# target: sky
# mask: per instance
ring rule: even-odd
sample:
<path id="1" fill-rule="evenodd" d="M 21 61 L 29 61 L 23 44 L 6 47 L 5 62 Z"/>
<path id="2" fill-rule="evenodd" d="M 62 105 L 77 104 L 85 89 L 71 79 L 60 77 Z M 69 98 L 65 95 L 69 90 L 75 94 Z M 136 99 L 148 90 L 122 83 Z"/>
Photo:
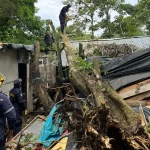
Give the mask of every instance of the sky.
<path id="1" fill-rule="evenodd" d="M 53 20 L 54 25 L 57 27 L 59 26 L 59 14 L 62 7 L 63 7 L 62 0 L 38 0 L 38 2 L 34 5 L 39 9 L 37 14 L 36 15 L 41 17 L 41 19 L 49 19 Z M 138 0 L 126 0 L 126 3 L 136 4 Z"/>
<path id="2" fill-rule="evenodd" d="M 53 22 L 55 26 L 59 26 L 59 14 L 62 7 L 63 7 L 62 0 L 39 0 L 37 1 L 39 2 L 34 5 L 39 9 L 37 14 L 36 15 L 41 17 L 41 19 L 51 19 Z"/>

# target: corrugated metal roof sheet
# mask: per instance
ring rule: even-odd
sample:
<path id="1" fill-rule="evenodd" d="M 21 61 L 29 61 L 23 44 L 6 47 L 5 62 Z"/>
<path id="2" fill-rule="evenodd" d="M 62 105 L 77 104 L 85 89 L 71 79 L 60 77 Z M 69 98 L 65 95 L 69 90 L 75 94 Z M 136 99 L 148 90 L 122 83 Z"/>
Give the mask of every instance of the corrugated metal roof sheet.
<path id="1" fill-rule="evenodd" d="M 9 48 L 16 49 L 24 49 L 30 51 L 34 51 L 34 45 L 29 45 L 19 44 L 7 43 L 3 43 L 0 47 L 0 49 L 4 47 L 5 46 Z"/>
<path id="2" fill-rule="evenodd" d="M 150 48 L 150 36 L 138 36 L 136 37 L 127 38 L 123 38 L 107 39 L 91 40 L 85 40 L 75 41 L 71 41 L 72 45 L 76 46 L 75 45 L 76 43 L 80 43 L 84 44 L 82 43 L 87 43 L 91 42 L 92 43 L 97 43 L 97 41 L 100 45 L 100 43 L 113 44 L 111 43 L 120 44 L 131 44 L 136 46 L 140 49 L 143 49 Z"/>

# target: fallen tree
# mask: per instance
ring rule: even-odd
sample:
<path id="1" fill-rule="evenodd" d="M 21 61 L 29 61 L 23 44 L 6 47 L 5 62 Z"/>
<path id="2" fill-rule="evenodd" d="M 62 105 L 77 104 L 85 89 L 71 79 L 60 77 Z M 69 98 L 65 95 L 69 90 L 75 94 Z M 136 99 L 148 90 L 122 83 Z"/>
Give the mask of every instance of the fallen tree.
<path id="1" fill-rule="evenodd" d="M 122 98 L 118 95 L 116 91 L 111 88 L 111 86 L 103 81 L 100 75 L 99 62 L 95 59 L 93 62 L 93 66 L 90 73 L 88 73 L 82 68 L 78 67 L 77 57 L 74 52 L 73 48 L 70 45 L 69 40 L 66 35 L 63 35 L 63 41 L 66 47 L 65 51 L 66 51 L 68 61 L 70 70 L 71 80 L 76 88 L 87 96 L 92 95 L 94 99 L 95 105 L 87 111 L 81 112 L 80 117 L 82 123 L 77 124 L 76 127 L 78 131 L 77 134 L 77 139 L 81 141 L 79 145 L 79 149 L 112 149 L 116 150 L 125 149 L 136 149 L 149 150 L 150 148 L 149 136 L 145 127 L 141 122 L 140 116 L 125 103 Z M 77 117 L 77 113 L 74 117 L 72 118 Z"/>

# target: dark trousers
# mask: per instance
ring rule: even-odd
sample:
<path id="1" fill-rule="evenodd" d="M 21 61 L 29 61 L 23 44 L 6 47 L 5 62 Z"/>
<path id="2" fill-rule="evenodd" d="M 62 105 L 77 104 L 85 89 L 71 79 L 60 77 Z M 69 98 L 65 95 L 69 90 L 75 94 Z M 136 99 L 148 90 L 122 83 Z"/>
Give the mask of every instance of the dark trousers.
<path id="1" fill-rule="evenodd" d="M 13 130 L 13 136 L 15 136 L 21 131 L 22 125 L 22 113 L 20 111 L 16 111 L 16 121 L 15 126 Z"/>
<path id="2" fill-rule="evenodd" d="M 46 47 L 52 47 L 52 42 L 46 42 Z"/>
<path id="3" fill-rule="evenodd" d="M 64 33 L 65 24 L 64 23 L 60 25 L 61 27 L 61 32 Z"/>
<path id="4" fill-rule="evenodd" d="M 1 142 L 0 146 L 0 150 L 6 150 L 6 148 L 5 143 L 2 144 Z"/>
<path id="5" fill-rule="evenodd" d="M 65 18 L 59 18 L 60 20 L 60 24 L 61 32 L 64 33 L 64 30 L 67 25 L 67 22 Z"/>

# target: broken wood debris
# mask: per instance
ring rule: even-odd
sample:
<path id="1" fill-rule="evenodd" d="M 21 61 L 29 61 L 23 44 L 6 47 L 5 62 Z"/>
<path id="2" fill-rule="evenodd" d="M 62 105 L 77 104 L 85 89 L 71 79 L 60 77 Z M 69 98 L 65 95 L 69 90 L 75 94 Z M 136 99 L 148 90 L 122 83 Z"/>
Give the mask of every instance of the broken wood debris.
<path id="1" fill-rule="evenodd" d="M 150 104 L 150 79 L 145 79 L 145 80 L 135 83 L 134 83 L 131 85 L 125 87 L 118 91 L 119 95 L 124 99 L 126 103 L 132 106 L 139 106 L 141 104 L 143 106 L 149 106 Z"/>
<path id="2" fill-rule="evenodd" d="M 28 124 L 22 129 L 22 131 L 17 134 L 11 141 L 6 144 L 7 148 L 11 150 L 15 149 L 16 150 L 29 149 L 33 148 L 32 149 L 37 145 L 40 144 L 42 144 L 38 142 L 37 139 L 40 134 L 40 132 L 43 126 L 46 119 L 44 116 L 41 116 L 39 115 L 37 116 Z"/>
<path id="3" fill-rule="evenodd" d="M 104 43 L 98 44 L 98 43 L 96 44 L 91 43 L 87 44 L 84 48 L 85 54 L 86 56 L 91 55 L 89 56 L 93 55 L 97 55 L 101 56 L 110 57 L 123 56 L 127 54 L 130 54 L 139 50 L 139 48 L 134 45 L 130 44 L 118 44 L 114 43 L 110 44 Z"/>

